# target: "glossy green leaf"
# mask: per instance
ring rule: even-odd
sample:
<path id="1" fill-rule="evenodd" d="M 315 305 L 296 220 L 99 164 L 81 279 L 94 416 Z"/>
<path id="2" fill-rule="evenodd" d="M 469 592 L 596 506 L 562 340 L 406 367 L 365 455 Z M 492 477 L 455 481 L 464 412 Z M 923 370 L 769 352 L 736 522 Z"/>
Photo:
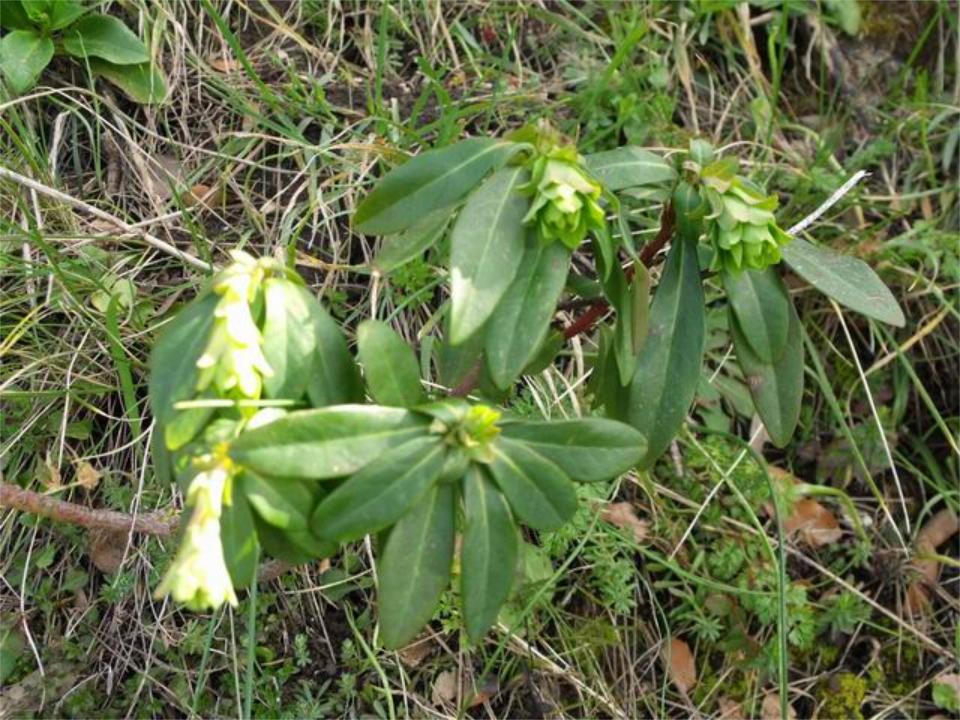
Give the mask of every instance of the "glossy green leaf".
<path id="1" fill-rule="evenodd" d="M 63 49 L 69 54 L 79 58 L 96 57 L 117 65 L 133 65 L 150 62 L 150 55 L 142 41 L 119 19 L 110 15 L 100 14 L 91 14 L 81 19 L 71 26 L 63 35 Z"/>
<path id="2" fill-rule="evenodd" d="M 428 421 L 424 417 L 399 408 L 353 405 L 340 405 L 317 409 L 293 412 L 265 425 L 243 432 L 231 446 L 229 455 L 244 467 L 265 475 L 312 479 L 326 479 L 352 474 L 387 451 L 425 433 Z"/>
<path id="3" fill-rule="evenodd" d="M 167 98 L 167 89 L 165 77 L 155 63 L 148 62 L 132 65 L 118 65 L 102 59 L 90 57 L 87 62 L 93 75 L 103 77 L 117 87 L 133 101 L 142 104 L 160 104 Z"/>
<path id="4" fill-rule="evenodd" d="M 570 478 L 556 465 L 522 443 L 502 438 L 493 444 L 494 461 L 487 466 L 490 473 L 507 499 L 514 514 L 530 527 L 540 530 L 552 530 L 559 527 L 573 516 L 577 506 L 577 495 Z"/>
<path id="5" fill-rule="evenodd" d="M 465 478 L 464 488 L 465 521 L 461 557 L 461 592 L 464 622 L 469 637 L 476 642 L 481 640 L 486 631 L 495 621 L 500 608 L 508 597 L 514 580 L 518 549 L 518 532 L 513 520 L 506 500 L 480 467 L 472 465 Z"/>
<path id="6" fill-rule="evenodd" d="M 666 448 L 683 421 L 693 400 L 699 380 L 705 336 L 704 301 L 696 250 L 696 236 L 691 233 L 676 239 L 667 258 L 665 268 L 650 308 L 647 338 L 638 359 L 635 373 L 629 389 L 628 402 L 628 421 L 647 438 L 647 451 L 640 463 L 642 467 L 649 467 Z"/>
<path id="7" fill-rule="evenodd" d="M 0 4 L 0 27 L 9 30 L 32 30 L 35 24 L 27 14 L 20 0 L 3 0 Z"/>
<path id="8" fill-rule="evenodd" d="M 259 553 L 258 536 L 254 529 L 253 517 L 250 508 L 236 482 L 232 482 L 230 501 L 223 503 L 220 521 L 221 539 L 225 561 L 232 581 L 235 587 L 247 587 L 255 580 Z"/>
<path id="9" fill-rule="evenodd" d="M 870 267 L 860 259 L 836 253 L 813 245 L 800 238 L 796 238 L 782 248 L 783 257 L 793 270 L 812 285 L 841 304 L 866 316 L 897 327 L 902 327 L 905 323 L 903 312 L 889 289 Z"/>
<path id="10" fill-rule="evenodd" d="M 450 342 L 456 346 L 468 339 L 486 322 L 510 285 L 517 272 L 525 251 L 526 228 L 521 224 L 530 201 L 516 189 L 528 179 L 527 171 L 519 167 L 509 167 L 496 172 L 477 190 L 471 194 L 458 216 L 451 235 L 451 285 Z"/>
<path id="11" fill-rule="evenodd" d="M 400 232 L 420 222 L 430 213 L 454 205 L 480 182 L 486 174 L 502 164 L 521 146 L 514 143 L 485 138 L 472 138 L 447 147 L 426 151 L 414 157 L 385 175 L 371 192 L 359 205 L 353 218 L 356 231 L 374 235 L 387 235 Z"/>
<path id="12" fill-rule="evenodd" d="M 553 330 L 547 335 L 540 344 L 533 356 L 522 370 L 520 374 L 527 374 L 531 375 L 543 372 L 552 365 L 562 350 L 566 343 L 566 339 L 564 335 L 561 331 Z"/>
<path id="13" fill-rule="evenodd" d="M 24 93 L 35 85 L 41 73 L 53 57 L 54 51 L 53 41 L 48 37 L 44 37 L 31 30 L 15 30 L 0 38 L 0 74 L 14 93 Z"/>
<path id="14" fill-rule="evenodd" d="M 613 191 L 644 185 L 668 184 L 676 178 L 676 172 L 670 163 L 660 156 L 636 146 L 624 146 L 613 150 L 601 152 L 586 156 L 584 160 L 586 166 L 593 176 L 603 184 L 606 189 Z"/>
<path id="15" fill-rule="evenodd" d="M 313 356 L 312 368 L 307 381 L 307 392 L 311 402 L 316 407 L 361 402 L 364 398 L 363 386 L 358 367 L 349 351 L 346 339 L 337 324 L 319 303 L 314 302 L 309 305 L 315 337 L 317 341 Z"/>
<path id="16" fill-rule="evenodd" d="M 377 403 L 390 406 L 411 407 L 426 401 L 427 397 L 420 380 L 419 365 L 413 351 L 401 337 L 384 321 L 368 320 L 361 323 L 357 330 L 358 354 L 364 368 L 364 374 L 370 394 Z"/>
<path id="17" fill-rule="evenodd" d="M 270 525 L 287 530 L 302 530 L 308 527 L 309 515 L 313 505 L 313 495 L 310 489 L 301 481 L 285 478 L 265 478 L 247 470 L 241 477 L 243 494 L 249 503 L 261 518 Z"/>
<path id="18" fill-rule="evenodd" d="M 649 314 L 648 310 L 649 298 L 649 277 L 642 265 L 638 264 L 639 271 L 629 281 L 620 265 L 614 265 L 604 286 L 605 293 L 617 313 L 612 345 L 621 386 L 627 386 L 631 382 L 635 369 L 638 356 L 646 337 Z"/>
<path id="19" fill-rule="evenodd" d="M 312 515 L 311 528 L 318 537 L 343 542 L 358 539 L 367 534 L 374 533 L 390 525 L 403 515 L 437 480 L 444 465 L 445 445 L 440 437 L 430 436 L 415 439 L 380 455 L 341 485 L 322 501 Z"/>
<path id="20" fill-rule="evenodd" d="M 375 269 L 382 273 L 388 273 L 421 255 L 440 241 L 447 229 L 453 214 L 450 209 L 443 209 L 428 215 L 420 221 L 398 234 L 385 236 L 381 242 L 380 249 L 372 264 Z"/>
<path id="21" fill-rule="evenodd" d="M 522 443 L 560 467 L 569 477 L 580 482 L 590 482 L 608 480 L 634 468 L 646 451 L 646 442 L 644 436 L 631 426 L 621 422 L 605 418 L 582 418 L 573 420 L 522 422 L 510 422 L 503 425 L 501 431 L 503 438 Z"/>
<path id="22" fill-rule="evenodd" d="M 268 278 L 264 284 L 265 311 L 262 332 L 262 349 L 273 374 L 264 377 L 263 382 L 267 398 L 299 399 L 303 394 L 313 369 L 313 358 L 317 340 L 310 306 L 317 302 L 305 288 L 289 280 L 278 278 Z"/>
<path id="23" fill-rule="evenodd" d="M 747 270 L 737 273 L 723 271 L 723 282 L 731 308 L 754 354 L 764 362 L 771 363 L 780 358 L 786 346 L 790 314 L 790 299 L 785 286 L 775 268 L 770 267 L 762 271 Z"/>
<path id="24" fill-rule="evenodd" d="M 550 327 L 550 322 L 556 311 L 556 304 L 564 288 L 570 265 L 570 251 L 561 243 L 530 243 L 526 249 L 515 278 L 493 311 L 487 326 L 485 343 L 487 364 L 494 383 L 501 388 L 508 388 L 537 353 Z"/>
<path id="25" fill-rule="evenodd" d="M 175 410 L 174 403 L 195 398 L 198 372 L 196 363 L 205 350 L 214 321 L 214 310 L 219 297 L 208 292 L 188 304 L 166 325 L 156 342 L 150 357 L 149 397 L 152 411 L 157 423 L 156 433 L 160 434 L 169 449 L 177 449 L 189 442 L 206 423 L 214 410 L 207 408 Z"/>
<path id="26" fill-rule="evenodd" d="M 730 325 L 738 361 L 752 396 L 754 405 L 773 443 L 779 447 L 785 446 L 791 439 L 799 419 L 803 393 L 804 352 L 801 335 L 800 321 L 791 303 L 788 307 L 789 327 L 785 350 L 778 361 L 772 364 L 763 362 L 753 351 L 752 346 L 747 340 L 735 316 L 731 312 Z"/>
<path id="27" fill-rule="evenodd" d="M 431 618 L 442 594 L 448 588 L 454 549 L 456 489 L 451 484 L 436 485 L 404 515 L 400 518 L 388 536 L 378 567 L 381 640 L 384 646 L 391 649 L 399 648 L 410 642 Z"/>

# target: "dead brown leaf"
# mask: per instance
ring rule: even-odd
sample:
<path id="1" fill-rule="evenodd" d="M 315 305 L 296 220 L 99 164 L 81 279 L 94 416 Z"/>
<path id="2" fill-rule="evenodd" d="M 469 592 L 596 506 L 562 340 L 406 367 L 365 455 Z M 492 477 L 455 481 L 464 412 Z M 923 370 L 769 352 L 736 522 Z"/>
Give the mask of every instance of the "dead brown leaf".
<path id="1" fill-rule="evenodd" d="M 925 556 L 936 554 L 936 549 L 960 530 L 960 518 L 948 508 L 938 512 L 927 521 L 918 533 L 915 545 L 915 559 L 913 565 L 918 574 L 908 588 L 905 596 L 904 607 L 908 614 L 914 616 L 923 614 L 929 611 L 931 603 L 930 598 L 931 589 L 938 581 L 940 570 L 940 563 L 934 558 Z"/>
<path id="2" fill-rule="evenodd" d="M 239 71 L 241 67 L 240 63 L 234 58 L 221 55 L 211 55 L 206 59 L 211 68 L 221 73 L 227 74 Z"/>
<path id="3" fill-rule="evenodd" d="M 678 638 L 671 638 L 669 646 L 669 654 L 667 658 L 669 674 L 676 687 L 683 693 L 687 693 L 697 684 L 697 673 L 694 655 L 686 642 Z"/>
<path id="4" fill-rule="evenodd" d="M 88 490 L 96 489 L 103 474 L 95 468 L 89 462 L 83 461 L 78 464 L 76 474 L 76 483 Z"/>
<path id="5" fill-rule="evenodd" d="M 88 553 L 94 565 L 105 574 L 110 574 L 116 572 L 122 564 L 127 544 L 127 533 L 94 528 L 88 532 Z"/>
<path id="6" fill-rule="evenodd" d="M 791 515 L 784 521 L 784 528 L 788 534 L 797 533 L 801 541 L 816 549 L 836 542 L 841 538 L 843 533 L 835 516 L 831 511 L 812 498 L 802 498 L 793 504 Z"/>
<path id="7" fill-rule="evenodd" d="M 649 528 L 648 523 L 638 517 L 631 503 L 626 502 L 607 504 L 603 509 L 601 515 L 602 519 L 622 529 L 631 531 L 637 543 L 642 543 L 647 539 Z"/>
<path id="8" fill-rule="evenodd" d="M 413 642 L 398 651 L 401 662 L 408 668 L 412 669 L 418 667 L 423 661 L 427 657 L 431 654 L 435 646 L 432 640 L 432 634 L 425 634 Z"/>
<path id="9" fill-rule="evenodd" d="M 475 691 L 468 704 L 469 707 L 474 707 L 488 702 L 499 694 L 500 690 L 499 682 L 495 676 L 485 677 L 475 688 Z"/>
<path id="10" fill-rule="evenodd" d="M 224 207 L 227 203 L 228 195 L 222 187 L 212 186 L 205 184 L 197 183 L 181 195 L 181 201 L 185 207 L 194 207 L 200 205 L 210 208 L 219 208 Z"/>
<path id="11" fill-rule="evenodd" d="M 434 705 L 441 706 L 446 703 L 453 702 L 457 695 L 458 685 L 456 673 L 452 671 L 449 670 L 439 673 L 434 681 L 432 688 L 431 697 Z"/>
<path id="12" fill-rule="evenodd" d="M 769 692 L 764 697 L 761 706 L 761 720 L 781 720 L 780 703 L 780 697 L 778 692 Z M 788 720 L 796 720 L 796 714 L 792 707 L 788 703 L 787 708 L 787 716 Z"/>
<path id="13" fill-rule="evenodd" d="M 730 698 L 723 696 L 718 701 L 720 712 L 718 720 L 745 720 L 742 705 Z"/>

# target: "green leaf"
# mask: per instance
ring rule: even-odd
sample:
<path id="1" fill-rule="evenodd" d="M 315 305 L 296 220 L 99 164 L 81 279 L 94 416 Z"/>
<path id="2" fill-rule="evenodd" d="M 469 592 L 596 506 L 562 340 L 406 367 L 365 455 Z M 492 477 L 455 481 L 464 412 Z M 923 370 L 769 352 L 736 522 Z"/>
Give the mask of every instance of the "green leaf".
<path id="1" fill-rule="evenodd" d="M 292 412 L 263 426 L 244 431 L 230 447 L 230 456 L 244 467 L 265 475 L 312 479 L 327 479 L 352 474 L 385 452 L 425 433 L 428 421 L 424 417 L 399 408 L 353 405 L 339 405 L 317 409 Z"/>
<path id="2" fill-rule="evenodd" d="M 313 406 L 318 407 L 359 402 L 364 399 L 363 385 L 358 369 L 349 351 L 346 339 L 335 321 L 319 303 L 313 302 L 309 306 L 316 343 L 312 360 L 312 369 L 307 379 L 307 392 Z"/>
<path id="3" fill-rule="evenodd" d="M 80 19 L 63 36 L 63 49 L 69 54 L 79 58 L 96 57 L 117 65 L 134 65 L 150 62 L 150 56 L 145 45 L 120 19 L 109 15 L 93 14 Z"/>
<path id="4" fill-rule="evenodd" d="M 154 432 L 164 438 L 167 447 L 173 451 L 189 442 L 206 423 L 213 412 L 213 408 L 174 409 L 174 403 L 195 398 L 198 372 L 196 363 L 205 350 L 214 321 L 214 310 L 218 301 L 218 295 L 207 292 L 184 307 L 166 326 L 158 338 L 150 357 L 149 395 L 151 407 L 157 426 Z"/>
<path id="5" fill-rule="evenodd" d="M 32 30 L 14 30 L 0 39 L 0 72 L 13 92 L 19 94 L 24 93 L 35 85 L 41 73 L 53 57 L 54 51 L 53 41 L 48 37 L 42 37 Z"/>
<path id="6" fill-rule="evenodd" d="M 804 355 L 799 318 L 791 303 L 788 307 L 789 327 L 785 350 L 778 361 L 772 364 L 763 362 L 753 351 L 732 312 L 729 321 L 738 361 L 750 391 L 756 409 L 773 443 L 779 447 L 784 447 L 791 439 L 799 419 L 802 402 Z"/>
<path id="7" fill-rule="evenodd" d="M 574 420 L 539 422 L 512 422 L 503 424 L 501 433 L 503 438 L 522 443 L 561 468 L 569 477 L 581 482 L 591 482 L 609 480 L 633 468 L 640 460 L 646 450 L 646 442 L 644 436 L 627 424 L 604 418 L 584 418 Z"/>
<path id="8" fill-rule="evenodd" d="M 571 252 L 561 243 L 543 244 L 538 242 L 528 244 L 515 277 L 491 315 L 485 335 L 486 358 L 491 377 L 497 386 L 504 389 L 510 386 L 537 353 L 548 331 L 556 309 L 556 305 L 565 285 L 570 265 Z"/>
<path id="9" fill-rule="evenodd" d="M 50 30 L 55 31 L 63 29 L 70 25 L 80 17 L 89 12 L 90 8 L 80 3 L 73 0 L 56 0 L 51 4 L 50 25 Z M 7 4 L 5 0 L 0 4 Z"/>
<path id="10" fill-rule="evenodd" d="M 693 400 L 699 380 L 705 337 L 704 296 L 700 278 L 695 234 L 691 232 L 675 239 L 649 312 L 649 329 L 643 349 L 637 359 L 636 370 L 628 393 L 628 421 L 647 438 L 647 451 L 641 461 L 641 467 L 649 467 L 666 448 L 683 421 Z"/>
<path id="11" fill-rule="evenodd" d="M 265 376 L 263 380 L 266 396 L 270 398 L 299 399 L 303 394 L 312 371 L 317 340 L 310 306 L 317 303 L 306 289 L 292 281 L 280 278 L 270 278 L 264 282 L 265 313 L 262 334 L 263 340 L 262 349 L 273 375 Z"/>
<path id="12" fill-rule="evenodd" d="M 385 175 L 370 194 L 360 203 L 354 216 L 354 227 L 358 232 L 374 235 L 387 235 L 400 232 L 418 223 L 432 212 L 452 206 L 477 185 L 488 172 L 501 165 L 522 146 L 513 143 L 486 138 L 472 138 L 447 147 L 423 152 Z"/>
<path id="13" fill-rule="evenodd" d="M 746 270 L 738 273 L 722 272 L 723 282 L 731 308 L 754 354 L 764 362 L 771 363 L 780 358 L 786 346 L 790 314 L 790 300 L 785 286 L 775 268 L 770 267 L 762 271 Z"/>
<path id="14" fill-rule="evenodd" d="M 246 470 L 241 477 L 243 493 L 249 503 L 263 520 L 272 526 L 289 530 L 304 530 L 308 527 L 309 514 L 313 504 L 313 495 L 310 489 L 301 481 L 285 478 L 265 478 Z"/>
<path id="15" fill-rule="evenodd" d="M 419 367 L 415 354 L 402 338 L 384 321 L 368 320 L 361 323 L 357 330 L 358 350 L 359 357 L 364 367 L 364 372 L 370 394 L 377 403 L 390 406 L 411 407 L 426 401 L 427 397 L 420 380 Z"/>
<path id="16" fill-rule="evenodd" d="M 505 499 L 478 465 L 472 465 L 464 480 L 465 520 L 461 558 L 461 592 L 464 622 L 469 637 L 475 642 L 481 640 L 486 631 L 495 621 L 500 608 L 508 597 L 514 579 L 518 549 L 518 534 Z"/>
<path id="17" fill-rule="evenodd" d="M 819 290 L 849 308 L 866 316 L 897 327 L 902 327 L 905 323 L 903 312 L 889 289 L 870 267 L 862 260 L 817 247 L 798 237 L 782 247 L 783 257 L 795 272 Z"/>
<path id="18" fill-rule="evenodd" d="M 105 60 L 97 58 L 89 58 L 88 62 L 92 75 L 103 77 L 116 86 L 133 101 L 142 104 L 160 104 L 166 99 L 167 93 L 166 82 L 162 73 L 155 64 L 148 62 L 132 65 L 117 65 Z"/>
<path id="19" fill-rule="evenodd" d="M 586 156 L 584 160 L 587 169 L 607 190 L 615 191 L 631 187 L 646 185 L 667 184 L 675 179 L 676 173 L 672 165 L 663 158 L 647 150 L 634 146 L 624 146 L 613 150 L 601 152 Z"/>
<path id="20" fill-rule="evenodd" d="M 305 563 L 318 558 L 330 557 L 337 552 L 338 546 L 334 543 L 315 538 L 309 530 L 286 531 L 268 524 L 260 516 L 254 515 L 254 522 L 259 541 L 265 553 L 272 557 L 295 565 Z"/>
<path id="21" fill-rule="evenodd" d="M 220 535 L 224 556 L 231 579 L 235 587 L 246 587 L 255 581 L 259 551 L 258 535 L 255 531 L 252 514 L 235 478 L 231 485 L 229 502 L 224 502 L 220 520 Z"/>
<path id="22" fill-rule="evenodd" d="M 0 27 L 9 30 L 32 30 L 35 24 L 27 14 L 20 0 L 4 0 L 0 2 Z"/>
<path id="23" fill-rule="evenodd" d="M 375 269 L 382 273 L 388 273 L 423 254 L 427 250 L 435 245 L 443 237 L 452 217 L 452 213 L 446 208 L 428 215 L 420 221 L 398 234 L 385 236 L 381 242 L 380 249 L 372 264 Z"/>
<path id="24" fill-rule="evenodd" d="M 487 466 L 491 474 L 508 501 L 513 512 L 517 517 L 531 527 L 540 530 L 555 530 L 573 516 L 577 506 L 577 497 L 575 489 L 569 478 L 560 468 L 522 443 L 501 439 L 493 444 L 494 461 Z"/>
<path id="25" fill-rule="evenodd" d="M 530 176 L 524 168 L 510 167 L 496 172 L 477 190 L 470 195 L 453 228 L 451 236 L 451 280 L 450 343 L 458 345 L 474 334 L 488 319 L 516 275 L 525 251 L 526 229 L 522 223 L 529 201 L 516 190 Z"/>
<path id="26" fill-rule="evenodd" d="M 459 345 L 452 345 L 448 342 L 439 343 L 437 351 L 437 369 L 440 381 L 446 388 L 454 388 L 464 381 L 473 370 L 479 367 L 485 338 L 482 333 L 477 333 L 465 342 Z M 449 339 L 449 328 L 446 335 Z"/>
<path id="27" fill-rule="evenodd" d="M 395 649 L 406 645 L 431 618 L 442 594 L 448 586 L 454 549 L 455 517 L 455 490 L 452 484 L 442 484 L 433 488 L 400 519 L 390 533 L 378 566 L 381 639 L 386 648 Z"/>
<path id="28" fill-rule="evenodd" d="M 312 515 L 311 528 L 318 537 L 343 542 L 357 539 L 389 526 L 405 513 L 437 480 L 444 465 L 445 445 L 438 436 L 430 436 L 416 439 L 381 455 L 341 485 L 322 501 Z"/>
<path id="29" fill-rule="evenodd" d="M 639 269 L 632 280 L 628 281 L 622 268 L 616 263 L 604 285 L 605 293 L 618 314 L 614 331 L 612 348 L 614 353 L 621 386 L 629 386 L 635 370 L 637 357 L 642 347 L 647 332 L 649 293 L 649 276 L 641 264 L 636 264 Z"/>

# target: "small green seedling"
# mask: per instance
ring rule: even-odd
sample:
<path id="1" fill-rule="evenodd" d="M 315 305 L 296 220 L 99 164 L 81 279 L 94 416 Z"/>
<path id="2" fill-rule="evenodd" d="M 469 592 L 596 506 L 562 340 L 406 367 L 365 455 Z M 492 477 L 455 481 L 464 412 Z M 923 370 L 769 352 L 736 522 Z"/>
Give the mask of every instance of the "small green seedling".
<path id="1" fill-rule="evenodd" d="M 148 49 L 140 39 L 118 19 L 110 15 L 95 13 L 89 5 L 77 0 L 1 0 L 0 5 L 0 27 L 6 32 L 0 40 L 0 76 L 11 92 L 19 95 L 28 91 L 36 85 L 42 72 L 56 55 L 73 57 L 82 63 L 94 77 L 102 77 L 118 87 L 136 103 L 161 103 L 166 95 L 166 85 L 162 73 L 152 61 Z"/>

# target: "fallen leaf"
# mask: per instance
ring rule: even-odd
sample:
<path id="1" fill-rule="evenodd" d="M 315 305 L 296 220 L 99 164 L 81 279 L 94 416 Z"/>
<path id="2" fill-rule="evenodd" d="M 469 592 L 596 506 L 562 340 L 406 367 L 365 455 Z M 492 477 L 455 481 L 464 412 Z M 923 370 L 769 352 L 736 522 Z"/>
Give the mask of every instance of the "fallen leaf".
<path id="1" fill-rule="evenodd" d="M 835 516 L 831 511 L 812 498 L 802 498 L 794 503 L 791 514 L 784 522 L 784 529 L 789 534 L 798 533 L 800 540 L 814 548 L 817 548 L 837 542 L 842 537 L 843 533 Z"/>
<path id="2" fill-rule="evenodd" d="M 930 609 L 930 590 L 939 580 L 940 564 L 935 558 L 922 556 L 935 554 L 937 548 L 960 530 L 960 518 L 950 509 L 946 508 L 933 515 L 924 525 L 918 533 L 914 546 L 915 554 L 914 567 L 918 574 L 908 588 L 905 596 L 904 605 L 906 612 L 911 615 L 921 615 Z"/>
<path id="3" fill-rule="evenodd" d="M 408 668 L 412 669 L 418 667 L 426 657 L 430 655 L 434 649 L 434 644 L 432 640 L 432 634 L 427 633 L 398 651 L 401 662 Z"/>
<path id="4" fill-rule="evenodd" d="M 124 557 L 128 538 L 126 533 L 99 529 L 91 529 L 88 534 L 88 553 L 94 565 L 104 574 L 112 574 L 120 568 Z"/>
<path id="5" fill-rule="evenodd" d="M 227 203 L 227 194 L 223 188 L 197 183 L 191 187 L 188 191 L 183 193 L 180 198 L 185 207 L 194 207 L 200 205 L 210 208 L 215 208 L 224 207 Z"/>
<path id="6" fill-rule="evenodd" d="M 99 482 L 102 477 L 102 473 L 97 470 L 88 462 L 83 461 L 78 464 L 76 475 L 76 482 L 81 486 L 89 490 L 96 488 Z"/>
<path id="7" fill-rule="evenodd" d="M 458 684 L 456 674 L 451 670 L 440 672 L 434 681 L 431 695 L 434 705 L 441 706 L 449 702 L 453 702 L 457 695 Z"/>
<path id="8" fill-rule="evenodd" d="M 719 698 L 718 702 L 720 713 L 717 720 L 745 720 L 742 705 L 726 696 Z"/>
<path id="9" fill-rule="evenodd" d="M 239 62 L 235 59 L 231 57 L 226 57 L 222 55 L 212 55 L 206 59 L 211 68 L 222 73 L 230 73 L 238 71 L 241 67 Z"/>
<path id="10" fill-rule="evenodd" d="M 475 689 L 475 693 L 471 698 L 468 707 L 474 707 L 488 702 L 500 693 L 500 689 L 499 682 L 495 676 L 491 676 L 483 679 Z"/>
<path id="11" fill-rule="evenodd" d="M 669 646 L 669 653 L 666 659 L 671 679 L 677 688 L 684 694 L 689 692 L 697 683 L 697 675 L 695 658 L 688 644 L 679 638 L 671 638 Z"/>
<path id="12" fill-rule="evenodd" d="M 761 706 L 761 720 L 781 720 L 780 703 L 780 697 L 778 692 L 769 692 L 764 697 Z M 787 709 L 787 716 L 788 720 L 796 720 L 797 716 L 792 707 L 788 702 Z"/>
<path id="13" fill-rule="evenodd" d="M 602 519 L 622 529 L 631 531 L 637 543 L 643 543 L 647 537 L 649 528 L 648 523 L 638 517 L 631 503 L 626 502 L 607 504 L 603 509 L 601 515 Z"/>

